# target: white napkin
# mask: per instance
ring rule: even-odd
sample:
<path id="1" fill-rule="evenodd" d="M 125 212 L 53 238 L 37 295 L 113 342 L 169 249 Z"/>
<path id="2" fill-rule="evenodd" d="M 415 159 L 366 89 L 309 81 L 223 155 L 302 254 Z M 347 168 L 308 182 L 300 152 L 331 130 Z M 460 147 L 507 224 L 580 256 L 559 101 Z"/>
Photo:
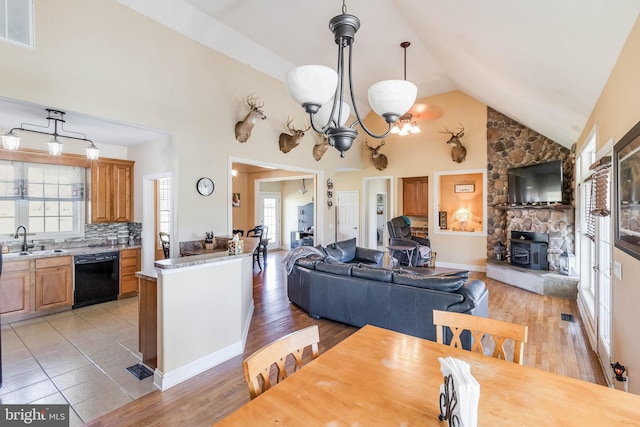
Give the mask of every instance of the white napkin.
<path id="1" fill-rule="evenodd" d="M 445 377 L 451 374 L 453 382 L 453 388 L 455 391 L 457 399 L 457 404 L 453 410 L 451 415 L 457 415 L 458 419 L 462 427 L 477 427 L 477 413 L 480 390 L 480 385 L 470 372 L 470 365 L 465 361 L 451 357 L 445 358 L 438 358 L 441 365 L 441 372 Z M 441 393 L 445 392 L 444 383 L 440 387 Z M 453 392 L 451 383 L 449 386 L 449 393 Z"/>

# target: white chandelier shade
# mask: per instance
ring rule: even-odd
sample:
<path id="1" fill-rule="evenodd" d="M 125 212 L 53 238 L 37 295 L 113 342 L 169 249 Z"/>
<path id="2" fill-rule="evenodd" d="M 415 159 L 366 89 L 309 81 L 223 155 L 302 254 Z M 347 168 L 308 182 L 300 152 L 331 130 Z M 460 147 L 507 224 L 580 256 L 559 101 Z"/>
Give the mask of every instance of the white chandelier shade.
<path id="1" fill-rule="evenodd" d="M 371 108 L 380 116 L 391 113 L 397 116 L 402 116 L 409 110 L 414 103 L 417 96 L 417 86 L 414 84 L 405 80 L 386 80 L 373 84 L 368 91 L 368 97 Z"/>
<path id="2" fill-rule="evenodd" d="M 331 100 L 323 105 L 314 116 L 314 120 L 317 120 L 317 123 L 323 126 L 329 122 L 330 114 L 334 103 L 332 98 Z M 343 126 L 347 120 L 350 114 L 351 110 L 349 105 L 345 101 L 342 104 L 342 115 L 339 111 L 337 106 L 334 112 L 333 120 L 336 124 L 340 120 L 339 126 Z"/>
<path id="3" fill-rule="evenodd" d="M 288 92 L 299 105 L 314 104 L 323 105 L 335 96 L 338 80 L 338 75 L 335 70 L 329 67 L 320 65 L 305 65 L 294 68 L 285 75 L 285 82 Z"/>

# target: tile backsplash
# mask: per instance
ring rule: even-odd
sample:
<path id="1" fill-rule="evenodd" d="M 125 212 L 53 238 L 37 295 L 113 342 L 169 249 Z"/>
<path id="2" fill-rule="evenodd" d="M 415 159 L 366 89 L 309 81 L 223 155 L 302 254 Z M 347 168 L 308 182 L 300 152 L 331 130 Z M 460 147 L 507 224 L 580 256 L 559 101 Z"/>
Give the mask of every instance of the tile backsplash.
<path id="1" fill-rule="evenodd" d="M 31 236 L 27 236 L 27 241 L 30 246 L 33 243 L 35 250 L 39 250 L 43 246 L 47 249 L 84 247 L 90 245 L 106 244 L 108 238 L 113 239 L 117 242 L 118 237 L 123 238 L 128 242 L 130 234 L 133 237 L 135 244 L 140 244 L 141 239 L 142 223 L 130 222 L 128 223 L 105 223 L 85 224 L 85 237 L 70 238 L 66 239 L 62 242 L 56 241 L 57 239 L 32 239 Z M 21 250 L 22 240 L 22 235 L 19 239 L 6 238 L 4 242 L 9 246 L 10 252 L 16 252 Z"/>

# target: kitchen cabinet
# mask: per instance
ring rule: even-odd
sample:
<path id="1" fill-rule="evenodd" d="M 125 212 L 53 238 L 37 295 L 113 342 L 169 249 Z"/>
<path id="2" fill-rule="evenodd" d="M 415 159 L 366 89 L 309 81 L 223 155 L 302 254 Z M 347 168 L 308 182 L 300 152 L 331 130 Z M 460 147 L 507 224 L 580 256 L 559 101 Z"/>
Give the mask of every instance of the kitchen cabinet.
<path id="1" fill-rule="evenodd" d="M 63 257 L 44 258 L 35 260 L 35 312 L 39 311 L 73 305 L 73 287 L 72 256 L 65 256 Z"/>
<path id="2" fill-rule="evenodd" d="M 0 278 L 0 315 L 4 317 L 13 315 L 26 314 L 31 311 L 30 272 L 30 262 L 27 260 L 9 262 L 5 261 L 3 265 L 2 274 Z"/>
<path id="3" fill-rule="evenodd" d="M 134 249 L 123 249 L 120 253 L 120 295 L 131 294 L 136 293 L 138 289 L 138 279 L 135 274 L 135 273 L 141 269 L 141 251 L 138 247 Z"/>
<path id="4" fill-rule="evenodd" d="M 428 217 L 428 205 L 429 201 L 428 196 L 428 177 L 419 177 L 403 178 L 403 214 L 409 216 Z"/>
<path id="5" fill-rule="evenodd" d="M 152 369 L 157 368 L 157 278 L 148 276 L 139 276 L 139 302 L 138 306 L 139 312 L 139 350 L 142 355 L 142 360 L 145 365 Z"/>
<path id="6" fill-rule="evenodd" d="M 91 172 L 91 222 L 130 222 L 132 218 L 133 188 L 133 170 L 134 162 L 122 160 L 98 160 L 92 165 Z"/>

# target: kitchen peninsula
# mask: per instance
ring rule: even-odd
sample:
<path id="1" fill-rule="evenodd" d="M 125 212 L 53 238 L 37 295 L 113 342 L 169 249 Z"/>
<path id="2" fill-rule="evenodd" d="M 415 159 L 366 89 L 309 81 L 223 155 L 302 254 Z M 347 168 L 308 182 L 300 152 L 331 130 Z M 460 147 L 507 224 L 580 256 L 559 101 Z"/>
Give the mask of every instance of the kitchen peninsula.
<path id="1" fill-rule="evenodd" d="M 141 272 L 137 274 L 141 281 L 157 279 L 157 301 L 140 299 L 140 310 L 147 309 L 146 305 L 157 302 L 157 361 L 154 374 L 154 384 L 163 391 L 175 385 L 242 353 L 244 348 L 254 307 L 252 290 L 253 278 L 253 251 L 231 256 L 224 252 L 155 261 L 153 272 Z M 140 322 L 140 336 L 144 337 L 146 324 Z"/>

